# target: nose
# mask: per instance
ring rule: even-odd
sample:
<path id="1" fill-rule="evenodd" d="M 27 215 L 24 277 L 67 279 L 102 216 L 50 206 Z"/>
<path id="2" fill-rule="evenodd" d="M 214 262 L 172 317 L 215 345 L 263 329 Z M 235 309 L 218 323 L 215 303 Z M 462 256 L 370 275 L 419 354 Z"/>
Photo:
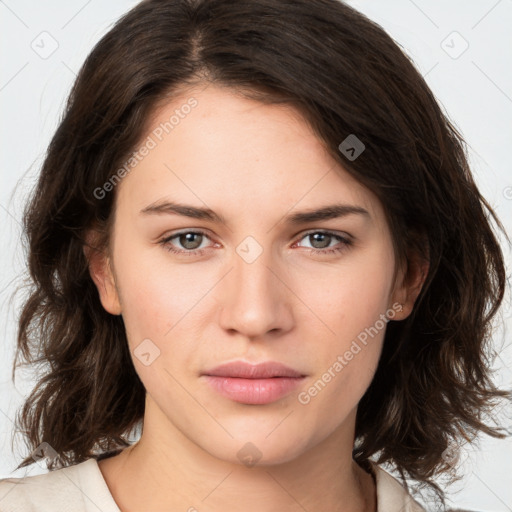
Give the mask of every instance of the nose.
<path id="1" fill-rule="evenodd" d="M 293 293 L 286 284 L 286 278 L 281 267 L 271 261 L 271 256 L 268 251 L 264 251 L 256 260 L 250 264 L 237 254 L 234 255 L 233 269 L 223 281 L 222 288 L 218 290 L 220 297 L 221 309 L 219 322 L 222 328 L 228 331 L 237 332 L 248 338 L 261 338 L 270 333 L 285 332 L 292 328 L 294 321 L 292 311 Z"/>

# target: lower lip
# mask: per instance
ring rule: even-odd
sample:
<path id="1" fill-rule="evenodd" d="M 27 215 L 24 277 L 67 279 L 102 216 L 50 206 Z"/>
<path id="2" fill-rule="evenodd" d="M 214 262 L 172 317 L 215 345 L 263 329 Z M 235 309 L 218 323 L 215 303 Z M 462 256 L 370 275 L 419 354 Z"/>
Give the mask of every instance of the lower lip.
<path id="1" fill-rule="evenodd" d="M 294 389 L 303 381 L 304 377 L 293 378 L 289 377 L 280 377 L 256 379 L 236 378 L 229 377 L 211 376 L 207 375 L 206 378 L 209 384 L 218 392 L 222 395 L 234 401 L 241 403 L 259 405 L 271 403 L 276 401 L 290 393 Z"/>

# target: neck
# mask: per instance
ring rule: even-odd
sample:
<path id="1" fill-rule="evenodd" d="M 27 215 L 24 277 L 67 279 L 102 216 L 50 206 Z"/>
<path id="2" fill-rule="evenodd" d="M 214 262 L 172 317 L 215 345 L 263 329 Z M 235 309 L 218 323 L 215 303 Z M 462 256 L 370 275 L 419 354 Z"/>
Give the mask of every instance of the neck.
<path id="1" fill-rule="evenodd" d="M 181 510 L 191 512 L 234 512 L 242 509 L 247 512 L 288 510 L 294 512 L 325 510 L 349 512 L 374 512 L 376 508 L 376 492 L 372 477 L 353 461 L 352 454 L 355 411 L 339 429 L 311 448 L 292 460 L 266 465 L 248 465 L 220 459 L 212 455 L 190 440 L 177 428 L 169 423 L 162 429 L 162 420 L 152 408 L 146 410 L 143 433 L 139 441 L 116 456 L 99 461 L 99 465 L 114 498 L 122 512 L 141 510 Z"/>

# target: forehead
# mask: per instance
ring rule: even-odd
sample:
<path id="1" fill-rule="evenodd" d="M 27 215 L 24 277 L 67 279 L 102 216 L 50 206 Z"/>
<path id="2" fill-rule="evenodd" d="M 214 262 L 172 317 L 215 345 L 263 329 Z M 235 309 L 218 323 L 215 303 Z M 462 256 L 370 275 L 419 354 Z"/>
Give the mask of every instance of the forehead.
<path id="1" fill-rule="evenodd" d="M 347 172 L 340 163 L 331 157 L 323 142 L 317 137 L 301 114 L 291 106 L 266 104 L 242 97 L 231 90 L 211 85 L 206 88 L 191 90 L 159 105 L 152 115 L 138 151 L 145 146 L 150 148 L 122 181 L 119 193 L 134 206 L 142 208 L 166 195 L 183 202 L 207 205 L 213 209 L 224 208 L 227 199 L 232 211 L 251 213 L 257 215 L 280 208 L 286 210 L 300 204 L 302 209 L 321 203 L 343 202 L 362 205 L 379 217 L 379 204 L 375 196 Z"/>

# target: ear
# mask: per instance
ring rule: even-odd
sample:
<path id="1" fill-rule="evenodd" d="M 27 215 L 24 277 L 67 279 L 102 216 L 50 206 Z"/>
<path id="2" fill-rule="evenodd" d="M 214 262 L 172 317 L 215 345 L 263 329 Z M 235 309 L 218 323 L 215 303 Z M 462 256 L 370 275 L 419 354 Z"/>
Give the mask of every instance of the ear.
<path id="1" fill-rule="evenodd" d="M 86 242 L 83 247 L 84 255 L 88 261 L 89 271 L 91 277 L 97 288 L 103 308 L 112 315 L 120 315 L 122 311 L 110 258 L 104 250 L 100 248 L 100 236 L 98 232 L 91 230 L 86 234 Z"/>
<path id="2" fill-rule="evenodd" d="M 408 317 L 412 311 L 416 300 L 422 289 L 428 273 L 429 267 L 428 255 L 426 258 L 415 250 L 409 252 L 406 264 L 406 269 L 402 268 L 397 272 L 397 276 L 391 302 L 393 304 L 399 303 L 401 307 L 396 313 L 392 320 L 402 320 Z"/>

